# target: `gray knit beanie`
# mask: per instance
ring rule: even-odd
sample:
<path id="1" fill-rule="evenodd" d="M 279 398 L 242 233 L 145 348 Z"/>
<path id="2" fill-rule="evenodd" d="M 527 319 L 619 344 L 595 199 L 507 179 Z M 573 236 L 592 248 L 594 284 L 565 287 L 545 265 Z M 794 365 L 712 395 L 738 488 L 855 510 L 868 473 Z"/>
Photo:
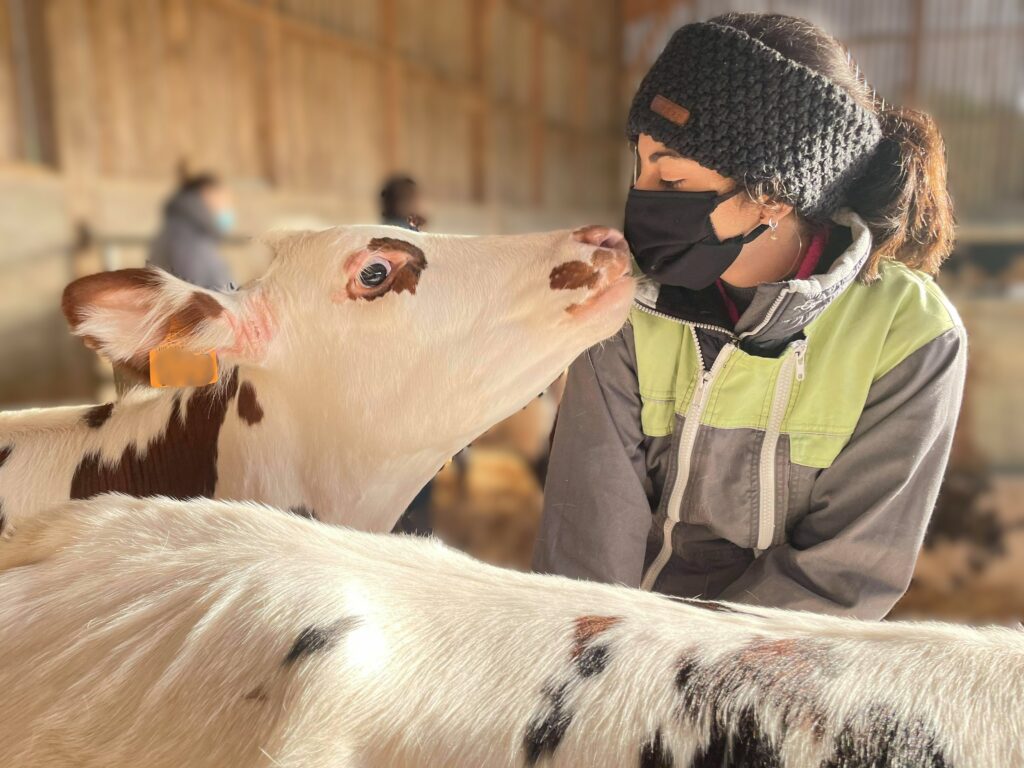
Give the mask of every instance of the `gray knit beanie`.
<path id="1" fill-rule="evenodd" d="M 786 195 L 800 213 L 813 219 L 828 216 L 843 204 L 846 190 L 862 171 L 882 137 L 879 119 L 839 86 L 813 70 L 785 56 L 741 30 L 711 21 L 686 25 L 677 30 L 639 86 L 628 117 L 628 136 L 634 141 L 642 132 L 698 163 L 736 181 L 749 184 L 776 179 L 782 180 Z"/>

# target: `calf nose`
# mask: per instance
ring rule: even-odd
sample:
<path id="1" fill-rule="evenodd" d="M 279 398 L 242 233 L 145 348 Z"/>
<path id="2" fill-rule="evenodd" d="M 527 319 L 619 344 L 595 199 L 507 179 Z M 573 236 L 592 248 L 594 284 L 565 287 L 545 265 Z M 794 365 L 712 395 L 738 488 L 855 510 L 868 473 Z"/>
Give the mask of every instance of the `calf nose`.
<path id="1" fill-rule="evenodd" d="M 628 247 L 624 235 L 616 229 L 610 227 L 595 225 L 589 225 L 576 230 L 571 234 L 574 240 L 600 248 L 605 248 L 628 253 Z"/>

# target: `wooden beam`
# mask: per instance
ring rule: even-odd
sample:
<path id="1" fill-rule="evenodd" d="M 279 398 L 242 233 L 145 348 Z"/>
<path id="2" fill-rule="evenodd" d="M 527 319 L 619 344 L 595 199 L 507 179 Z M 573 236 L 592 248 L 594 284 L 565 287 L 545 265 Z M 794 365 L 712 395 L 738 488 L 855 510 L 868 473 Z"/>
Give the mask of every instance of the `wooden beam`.
<path id="1" fill-rule="evenodd" d="M 493 16 L 495 8 L 495 0 L 474 0 L 471 4 L 471 13 L 469 43 L 469 58 L 473 90 L 476 97 L 470 105 L 470 198 L 475 202 L 487 202 L 492 196 L 493 167 L 490 161 L 493 130 L 493 105 L 489 93 L 490 70 L 493 46 Z"/>
<path id="2" fill-rule="evenodd" d="M 289 165 L 288 160 L 287 128 L 284 122 L 283 71 L 281 17 L 278 11 L 279 0 L 263 0 L 263 13 L 261 19 L 262 34 L 266 54 L 261 63 L 260 77 L 263 87 L 259 89 L 259 147 L 263 174 L 273 186 L 286 186 Z"/>
<path id="3" fill-rule="evenodd" d="M 544 204 L 545 135 L 546 112 L 544 98 L 544 37 L 545 29 L 539 8 L 535 7 L 530 13 L 531 31 L 530 113 L 532 120 L 530 142 L 530 200 L 533 205 L 539 206 Z"/>

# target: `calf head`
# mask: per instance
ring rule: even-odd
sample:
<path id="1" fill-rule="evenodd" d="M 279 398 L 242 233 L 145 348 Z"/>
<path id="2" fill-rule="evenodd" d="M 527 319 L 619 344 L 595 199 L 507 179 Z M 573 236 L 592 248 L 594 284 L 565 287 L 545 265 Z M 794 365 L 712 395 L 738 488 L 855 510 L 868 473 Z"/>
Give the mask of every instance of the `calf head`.
<path id="1" fill-rule="evenodd" d="M 63 308 L 74 333 L 114 362 L 144 370 L 151 349 L 167 343 L 195 352 L 216 351 L 223 367 L 231 367 L 259 393 L 260 429 L 277 431 L 280 445 L 331 456 L 332 471 L 359 485 L 380 483 L 404 489 L 376 499 L 402 505 L 443 461 L 482 431 L 524 405 L 556 377 L 582 350 L 615 332 L 626 318 L 633 291 L 627 247 L 620 233 L 603 227 L 520 236 L 470 237 L 425 234 L 387 227 L 359 226 L 283 235 L 270 244 L 276 255 L 264 276 L 236 292 L 223 294 L 197 288 L 157 270 L 126 270 L 85 277 L 66 288 Z"/>

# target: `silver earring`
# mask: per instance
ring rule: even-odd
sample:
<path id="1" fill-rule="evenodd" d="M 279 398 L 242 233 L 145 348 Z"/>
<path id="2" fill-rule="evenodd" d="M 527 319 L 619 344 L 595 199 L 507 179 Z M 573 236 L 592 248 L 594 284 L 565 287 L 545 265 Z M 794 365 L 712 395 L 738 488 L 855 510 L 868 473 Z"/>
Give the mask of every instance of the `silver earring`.
<path id="1" fill-rule="evenodd" d="M 768 225 L 771 231 L 770 238 L 771 240 L 775 241 L 779 238 L 777 236 L 778 222 L 773 218 L 769 218 Z"/>

